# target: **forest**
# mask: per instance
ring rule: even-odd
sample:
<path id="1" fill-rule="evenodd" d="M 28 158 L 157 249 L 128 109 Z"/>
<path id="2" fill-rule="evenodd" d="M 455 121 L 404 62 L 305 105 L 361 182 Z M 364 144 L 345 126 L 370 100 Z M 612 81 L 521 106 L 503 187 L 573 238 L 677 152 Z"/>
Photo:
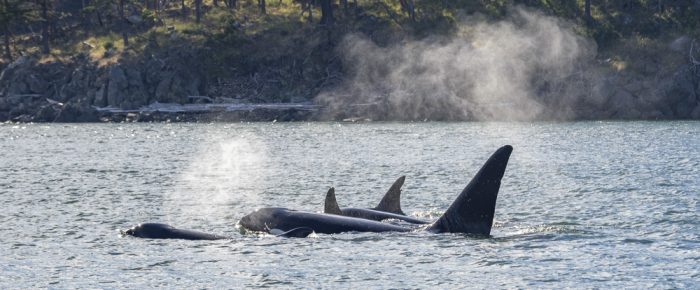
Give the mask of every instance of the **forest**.
<path id="1" fill-rule="evenodd" d="M 217 120 L 222 114 L 200 111 L 192 117 L 185 108 L 172 114 L 159 112 L 157 104 L 310 104 L 300 108 L 248 110 L 227 116 L 233 120 L 342 120 L 346 119 L 401 120 L 700 119 L 700 0 L 580 0 L 560 1 L 530 0 L 430 0 L 299 0 L 80 0 L 0 0 L 0 23 L 3 36 L 0 84 L 0 121 L 94 121 Z"/>

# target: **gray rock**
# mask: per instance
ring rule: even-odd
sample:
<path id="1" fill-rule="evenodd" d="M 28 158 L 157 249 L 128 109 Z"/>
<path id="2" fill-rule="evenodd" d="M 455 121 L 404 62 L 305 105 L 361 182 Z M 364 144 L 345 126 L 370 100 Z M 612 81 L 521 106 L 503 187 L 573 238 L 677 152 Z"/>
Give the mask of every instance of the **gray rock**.
<path id="1" fill-rule="evenodd" d="M 679 102 L 675 107 L 675 117 L 680 118 L 689 118 L 694 109 L 696 104 L 692 104 L 684 102 Z"/>
<path id="2" fill-rule="evenodd" d="M 172 72 L 164 72 L 159 79 L 161 80 L 157 84 L 154 95 L 157 102 L 166 103 L 171 102 L 170 97 L 172 94 L 171 89 L 173 78 L 174 76 Z"/>
<path id="3" fill-rule="evenodd" d="M 626 110 L 636 107 L 636 98 L 629 92 L 623 89 L 618 89 L 615 93 L 610 99 L 609 105 L 612 109 L 617 111 Z"/>
<path id="4" fill-rule="evenodd" d="M 104 83 L 95 93 L 95 95 L 93 103 L 94 105 L 99 107 L 103 107 L 107 106 L 107 91 L 106 86 Z"/>
<path id="5" fill-rule="evenodd" d="M 109 77 L 109 81 L 107 89 L 107 102 L 109 106 L 113 106 L 117 107 L 122 103 L 125 98 L 124 91 L 128 86 L 128 82 L 123 70 L 120 67 L 116 66 L 110 70 Z"/>
<path id="6" fill-rule="evenodd" d="M 616 113 L 615 118 L 631 120 L 640 119 L 643 117 L 642 113 L 634 107 L 630 107 L 622 110 L 620 110 Z"/>
<path id="7" fill-rule="evenodd" d="M 696 120 L 700 120 L 700 104 L 691 112 L 690 117 L 691 118 Z"/>
<path id="8" fill-rule="evenodd" d="M 49 83 L 42 79 L 41 79 L 34 74 L 29 74 L 25 79 L 25 81 L 29 90 L 29 92 L 40 94 L 44 94 L 48 88 L 49 87 Z"/>
<path id="9" fill-rule="evenodd" d="M 634 80 L 632 81 L 626 85 L 625 84 L 625 89 L 630 92 L 635 93 L 637 93 L 643 90 L 644 88 L 643 81 L 639 80 Z"/>
<path id="10" fill-rule="evenodd" d="M 29 89 L 27 85 L 24 81 L 20 80 L 14 80 L 12 81 L 11 81 L 4 95 L 8 96 L 12 96 L 21 95 L 29 93 Z"/>
<path id="11" fill-rule="evenodd" d="M 593 105 L 597 107 L 600 107 L 606 104 L 617 89 L 611 82 L 611 81 L 606 79 L 600 83 L 594 86 L 592 94 L 585 99 L 586 103 Z"/>
<path id="12" fill-rule="evenodd" d="M 654 110 L 647 115 L 649 119 L 664 119 L 666 118 L 664 114 L 664 113 L 659 110 Z"/>
<path id="13" fill-rule="evenodd" d="M 139 23 L 143 22 L 143 18 L 142 18 L 138 15 L 131 15 L 127 17 L 127 21 L 128 21 L 132 24 L 141 24 Z"/>

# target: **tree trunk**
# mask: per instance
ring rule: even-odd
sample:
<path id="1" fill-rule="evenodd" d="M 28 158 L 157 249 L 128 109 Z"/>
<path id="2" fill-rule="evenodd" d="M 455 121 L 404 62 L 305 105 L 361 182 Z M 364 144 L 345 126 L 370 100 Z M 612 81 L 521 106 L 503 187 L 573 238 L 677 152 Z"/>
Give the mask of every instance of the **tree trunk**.
<path id="1" fill-rule="evenodd" d="M 260 13 L 264 15 L 266 14 L 266 5 L 265 0 L 258 0 L 259 10 L 260 8 Z"/>
<path id="2" fill-rule="evenodd" d="M 320 24 L 323 25 L 331 26 L 333 24 L 334 20 L 332 12 L 332 5 L 331 0 L 322 0 L 320 1 L 321 7 L 321 19 Z"/>
<path id="3" fill-rule="evenodd" d="M 308 16 L 307 21 L 310 23 L 314 22 L 313 21 L 313 8 L 312 1 L 314 0 L 307 0 L 307 3 L 306 3 L 308 11 Z"/>
<path id="4" fill-rule="evenodd" d="M 400 0 L 400 4 L 401 4 L 403 10 L 406 11 L 410 19 L 414 22 L 415 22 L 415 15 L 414 0 Z"/>
<path id="5" fill-rule="evenodd" d="M 100 27 L 104 27 L 104 22 L 103 22 L 101 13 L 98 11 L 97 10 L 96 14 L 98 22 L 100 26 Z"/>
<path id="6" fill-rule="evenodd" d="M 86 36 L 89 35 L 91 23 L 91 15 L 86 15 L 83 17 L 81 17 L 81 24 Z M 80 9 L 85 9 L 89 3 L 89 1 L 87 0 L 82 0 L 82 8 Z"/>
<path id="7" fill-rule="evenodd" d="M 9 62 L 13 62 L 11 51 L 11 45 L 10 28 L 10 23 L 6 22 L 4 26 L 3 25 L 4 40 L 4 44 L 5 56 L 8 60 Z M 8 0 L 3 0 L 3 4 L 7 10 L 8 4 Z"/>
<path id="8" fill-rule="evenodd" d="M 196 18 L 196 23 L 198 24 L 200 23 L 202 14 L 201 13 L 201 8 L 202 0 L 195 0 L 195 4 Z"/>
<path id="9" fill-rule="evenodd" d="M 340 4 L 343 8 L 343 12 L 346 16 L 348 13 L 348 0 L 340 0 Z"/>
<path id="10" fill-rule="evenodd" d="M 14 61 L 13 60 L 11 52 L 11 40 L 9 28 L 6 26 L 4 30 L 4 44 L 5 56 L 8 60 L 10 62 Z"/>
<path id="11" fill-rule="evenodd" d="M 41 3 L 41 17 L 43 18 L 42 25 L 42 53 L 47 54 L 50 52 L 50 43 L 49 36 L 50 22 L 48 10 L 49 9 L 48 4 L 48 0 L 42 0 Z"/>
<path id="12" fill-rule="evenodd" d="M 119 15 L 122 25 L 122 34 L 123 38 L 124 48 L 125 50 L 127 48 L 129 44 L 128 33 L 128 20 L 126 19 L 124 11 L 125 7 L 125 0 L 120 0 L 119 3 Z"/>
<path id="13" fill-rule="evenodd" d="M 584 16 L 587 23 L 590 24 L 592 23 L 591 8 L 591 0 L 585 0 L 584 5 Z"/>

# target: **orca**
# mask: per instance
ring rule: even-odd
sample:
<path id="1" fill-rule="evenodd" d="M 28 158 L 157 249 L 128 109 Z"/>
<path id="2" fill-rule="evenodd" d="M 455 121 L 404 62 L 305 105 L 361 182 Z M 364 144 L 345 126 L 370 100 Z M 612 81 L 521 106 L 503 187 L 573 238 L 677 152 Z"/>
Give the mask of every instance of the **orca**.
<path id="1" fill-rule="evenodd" d="M 125 235 L 141 238 L 154 239 L 174 239 L 197 240 L 210 240 L 231 239 L 228 237 L 191 230 L 178 229 L 169 225 L 160 223 L 143 223 L 121 232 Z M 314 231 L 310 228 L 306 228 L 301 227 L 297 228 L 294 228 L 287 231 L 275 234 L 276 236 L 283 237 L 306 237 Z"/>
<path id="2" fill-rule="evenodd" d="M 401 188 L 405 181 L 406 176 L 401 176 L 394 182 L 390 188 L 385 194 L 379 204 L 374 208 L 370 208 L 373 210 L 386 212 L 405 216 L 406 214 L 402 211 L 400 203 Z"/>
<path id="3" fill-rule="evenodd" d="M 383 210 L 382 203 L 377 207 L 373 209 L 355 208 L 339 208 L 335 195 L 335 190 L 332 186 L 328 191 L 326 195 L 324 207 L 324 213 L 329 214 L 339 215 L 365 219 L 379 221 L 390 219 L 397 219 L 416 224 L 428 224 L 429 222 L 404 215 L 380 210 L 380 208 Z M 387 193 L 382 201 L 386 200 L 389 193 Z M 403 183 L 404 176 L 398 179 Z M 399 205 L 398 208 L 398 212 L 402 212 Z"/>
<path id="4" fill-rule="evenodd" d="M 513 149 L 509 144 L 498 149 L 486 162 L 451 205 L 437 221 L 424 230 L 436 233 L 462 233 L 489 236 L 492 226 L 498 192 L 508 161 Z M 412 231 L 412 229 L 371 220 L 328 214 L 292 210 L 285 208 L 271 208 L 259 209 L 245 216 L 238 222 L 242 228 L 252 231 L 270 232 L 271 228 L 283 231 L 300 227 L 311 228 L 315 233 L 331 234 L 354 231 L 359 232 L 405 232 Z"/>

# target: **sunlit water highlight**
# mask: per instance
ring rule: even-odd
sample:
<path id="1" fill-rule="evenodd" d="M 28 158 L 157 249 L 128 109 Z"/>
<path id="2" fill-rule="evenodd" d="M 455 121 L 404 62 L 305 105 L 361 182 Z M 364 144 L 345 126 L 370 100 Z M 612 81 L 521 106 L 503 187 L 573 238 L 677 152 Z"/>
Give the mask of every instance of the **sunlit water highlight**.
<path id="1" fill-rule="evenodd" d="M 584 122 L 580 123 L 388 123 L 342 124 L 337 123 L 175 124 L 0 124 L 0 199 L 4 205 L 0 215 L 0 285 L 1 289 L 42 287 L 59 288 L 235 288 L 265 286 L 304 288 L 414 287 L 473 288 L 499 287 L 558 288 L 567 287 L 696 288 L 700 279 L 700 204 L 700 122 Z M 501 187 L 492 239 L 478 239 L 452 234 L 405 233 L 317 235 L 308 239 L 287 239 L 240 233 L 235 225 L 238 219 L 257 208 L 274 205 L 320 212 L 326 189 L 334 185 L 340 206 L 374 207 L 397 176 L 408 175 L 403 190 L 403 208 L 408 214 L 429 219 L 438 218 L 496 147 L 511 143 L 515 149 Z M 119 236 L 119 230 L 140 222 L 157 222 L 231 236 L 232 240 L 206 241 L 146 240 Z"/>

